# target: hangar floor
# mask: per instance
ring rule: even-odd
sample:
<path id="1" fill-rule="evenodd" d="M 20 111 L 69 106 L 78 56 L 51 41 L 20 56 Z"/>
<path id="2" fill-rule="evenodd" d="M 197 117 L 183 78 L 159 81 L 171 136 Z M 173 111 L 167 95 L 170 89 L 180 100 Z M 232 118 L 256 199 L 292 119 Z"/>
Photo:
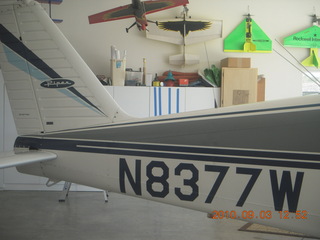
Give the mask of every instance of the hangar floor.
<path id="1" fill-rule="evenodd" d="M 245 223 L 240 221 L 232 220 L 222 220 L 216 221 L 207 218 L 206 214 L 194 211 L 129 197 L 113 193 L 110 194 L 108 203 L 104 202 L 103 192 L 70 192 L 68 200 L 62 204 L 58 202 L 60 192 L 2 191 L 0 195 L 0 240 L 7 240 L 58 240 L 105 240 L 109 239 L 116 240 L 120 239 L 131 240 L 162 240 L 166 239 L 175 240 L 237 240 L 241 239 L 278 240 L 292 240 L 305 239 L 301 237 L 294 237 L 252 232 L 238 231 Z"/>

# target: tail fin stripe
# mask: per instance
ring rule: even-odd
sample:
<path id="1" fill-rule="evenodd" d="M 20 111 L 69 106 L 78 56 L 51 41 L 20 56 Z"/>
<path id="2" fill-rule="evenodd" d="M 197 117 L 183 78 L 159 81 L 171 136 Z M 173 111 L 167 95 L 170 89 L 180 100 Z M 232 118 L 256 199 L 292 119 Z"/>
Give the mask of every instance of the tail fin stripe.
<path id="1" fill-rule="evenodd" d="M 80 93 L 73 87 L 69 87 L 71 88 L 68 88 L 68 90 L 79 98 L 84 102 L 92 107 L 100 113 L 100 114 L 105 115 L 99 108 L 92 103 L 85 97 Z"/>
<path id="2" fill-rule="evenodd" d="M 52 79 L 61 79 L 62 77 L 57 73 L 49 66 L 35 54 L 29 49 L 18 39 L 12 34 L 0 23 L 0 41 L 7 47 L 6 51 L 6 55 L 10 63 L 17 67 L 21 70 L 29 74 L 33 77 L 41 81 L 46 81 Z M 69 97 L 68 91 L 77 97 L 75 100 L 88 107 L 93 108 L 92 110 L 96 111 L 100 114 L 104 115 L 104 113 L 96 106 L 92 103 L 84 96 L 73 87 L 67 88 L 68 92 L 64 91 L 67 89 L 58 90 Z M 19 56 L 23 59 L 30 63 L 27 68 L 24 64 L 18 64 L 22 61 L 17 60 L 17 56 Z"/>
<path id="3" fill-rule="evenodd" d="M 23 61 L 21 60 L 25 60 L 19 55 L 18 55 L 9 48 L 10 47 L 4 46 L 4 51 L 7 58 L 10 63 L 22 71 L 26 73 L 39 80 L 48 80 L 49 77 L 46 75 L 41 71 L 40 71 L 32 65 L 28 64 L 28 65 Z"/>
<path id="4" fill-rule="evenodd" d="M 29 62 L 37 68 L 44 72 L 45 74 L 51 78 L 61 78 L 61 76 L 60 76 L 42 60 L 29 49 L 18 39 L 11 33 L 1 24 L 0 25 L 0 38 L 1 42 L 24 59 Z"/>

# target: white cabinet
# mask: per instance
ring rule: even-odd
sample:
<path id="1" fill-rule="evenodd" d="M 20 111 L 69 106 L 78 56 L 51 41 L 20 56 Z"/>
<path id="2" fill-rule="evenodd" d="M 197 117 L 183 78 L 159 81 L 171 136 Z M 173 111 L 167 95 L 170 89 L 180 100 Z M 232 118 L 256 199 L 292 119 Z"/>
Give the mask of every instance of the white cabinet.
<path id="1" fill-rule="evenodd" d="M 220 93 L 219 89 L 209 88 L 168 87 L 127 87 L 107 86 L 106 88 L 120 106 L 122 108 L 129 114 L 135 117 L 148 117 L 165 115 L 190 111 L 214 108 L 220 101 L 219 99 Z"/>

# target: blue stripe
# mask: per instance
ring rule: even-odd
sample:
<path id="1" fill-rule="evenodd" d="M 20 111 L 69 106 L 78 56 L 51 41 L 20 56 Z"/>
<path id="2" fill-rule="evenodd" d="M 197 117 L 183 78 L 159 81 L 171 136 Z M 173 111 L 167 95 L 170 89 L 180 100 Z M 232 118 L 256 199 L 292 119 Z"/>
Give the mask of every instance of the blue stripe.
<path id="1" fill-rule="evenodd" d="M 179 110 L 180 104 L 180 90 L 178 87 L 177 91 L 177 95 L 176 99 L 177 97 L 176 102 L 176 113 L 180 113 L 180 108 Z"/>
<path id="2" fill-rule="evenodd" d="M 154 91 L 154 116 L 157 116 L 158 115 L 157 108 L 157 89 L 155 86 Z"/>
<path id="3" fill-rule="evenodd" d="M 161 87 L 158 88 L 159 94 L 159 114 L 161 117 L 162 113 L 162 94 Z"/>
<path id="4" fill-rule="evenodd" d="M 168 114 L 171 114 L 171 96 L 172 98 L 171 93 L 171 88 L 169 88 L 168 91 Z"/>

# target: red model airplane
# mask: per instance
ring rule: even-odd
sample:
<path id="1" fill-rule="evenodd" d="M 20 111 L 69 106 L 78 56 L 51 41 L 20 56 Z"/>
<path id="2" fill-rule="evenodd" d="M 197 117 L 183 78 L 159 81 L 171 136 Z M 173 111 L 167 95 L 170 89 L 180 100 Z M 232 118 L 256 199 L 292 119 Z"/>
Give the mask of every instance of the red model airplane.
<path id="1" fill-rule="evenodd" d="M 129 28 L 125 28 L 127 32 L 136 24 L 139 30 L 146 30 L 149 22 L 153 22 L 146 19 L 146 14 L 152 13 L 179 6 L 189 4 L 188 0 L 164 0 L 146 1 L 142 2 L 139 0 L 132 0 L 132 4 L 130 4 L 112 9 L 99 13 L 89 16 L 89 23 L 91 24 L 103 22 L 116 20 L 128 18 L 135 17 L 136 21 Z"/>

